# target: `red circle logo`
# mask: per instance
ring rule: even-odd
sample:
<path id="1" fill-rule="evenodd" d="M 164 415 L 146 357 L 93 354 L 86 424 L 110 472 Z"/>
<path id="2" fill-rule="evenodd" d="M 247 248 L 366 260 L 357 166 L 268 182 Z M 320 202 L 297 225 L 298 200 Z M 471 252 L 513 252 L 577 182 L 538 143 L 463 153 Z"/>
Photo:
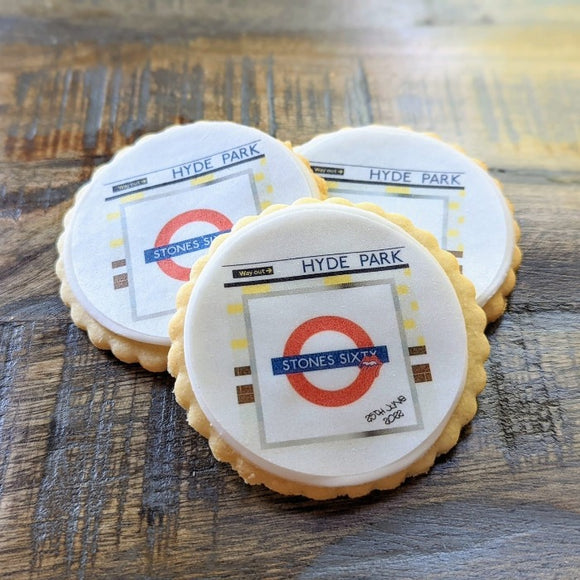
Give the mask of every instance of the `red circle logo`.
<path id="1" fill-rule="evenodd" d="M 189 210 L 178 215 L 165 224 L 159 233 L 155 241 L 155 248 L 157 248 L 169 245 L 174 234 L 182 227 L 190 223 L 197 222 L 205 222 L 214 225 L 218 231 L 224 231 L 232 229 L 232 222 L 225 216 L 217 211 L 205 209 Z M 165 274 L 179 281 L 188 281 L 191 269 L 181 266 L 175 262 L 170 258 L 156 262 Z"/>
<path id="2" fill-rule="evenodd" d="M 369 390 L 380 371 L 382 363 L 377 357 L 365 357 L 359 367 L 359 372 L 354 381 L 342 389 L 334 390 L 321 389 L 310 382 L 303 373 L 288 374 L 287 378 L 296 392 L 305 399 L 314 404 L 327 407 L 338 407 L 350 404 L 358 400 Z M 373 342 L 365 330 L 357 324 L 345 318 L 337 316 L 319 316 L 311 319 L 298 326 L 291 334 L 285 345 L 284 353 L 285 357 L 301 355 L 301 349 L 309 338 L 323 331 L 334 331 L 345 335 L 353 341 L 357 348 L 373 348 Z"/>

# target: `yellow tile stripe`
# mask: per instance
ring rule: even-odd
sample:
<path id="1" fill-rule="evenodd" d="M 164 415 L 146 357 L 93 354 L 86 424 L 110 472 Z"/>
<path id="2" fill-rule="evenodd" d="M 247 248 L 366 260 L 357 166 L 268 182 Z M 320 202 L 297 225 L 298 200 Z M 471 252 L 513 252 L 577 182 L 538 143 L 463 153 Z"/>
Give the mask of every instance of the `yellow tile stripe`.
<path id="1" fill-rule="evenodd" d="M 112 248 L 116 248 L 124 245 L 124 239 L 122 238 L 116 238 L 118 239 L 114 239 L 109 242 L 109 246 Z"/>
<path id="2" fill-rule="evenodd" d="M 127 203 L 135 201 L 144 198 L 144 194 L 143 192 L 139 192 L 124 197 L 119 200 L 123 203 Z"/>
<path id="3" fill-rule="evenodd" d="M 241 338 L 237 339 L 232 339 L 230 343 L 230 345 L 232 350 L 238 350 L 247 349 L 248 347 L 248 340 L 245 338 Z"/>
<path id="4" fill-rule="evenodd" d="M 452 210 L 456 210 L 460 209 L 460 203 L 455 201 L 450 201 L 448 204 L 449 209 Z"/>
<path id="5" fill-rule="evenodd" d="M 271 288 L 270 284 L 259 284 L 257 285 L 251 285 L 242 287 L 242 294 L 254 294 L 270 292 Z"/>
<path id="6" fill-rule="evenodd" d="M 330 276 L 324 278 L 324 285 L 336 285 L 347 284 L 352 283 L 352 276 L 349 274 L 342 274 L 344 275 Z"/>
<path id="7" fill-rule="evenodd" d="M 414 319 L 405 319 L 403 322 L 404 327 L 407 331 L 408 330 L 415 328 L 416 324 Z"/>
<path id="8" fill-rule="evenodd" d="M 409 293 L 409 286 L 405 285 L 398 285 L 397 288 L 397 293 L 400 295 L 405 295 Z"/>
<path id="9" fill-rule="evenodd" d="M 107 214 L 106 219 L 109 221 L 113 221 L 120 218 L 121 215 L 120 212 L 112 212 Z"/>
<path id="10" fill-rule="evenodd" d="M 266 175 L 262 172 L 257 172 L 259 173 L 255 173 L 254 176 L 255 182 L 259 182 L 264 180 L 265 176 Z"/>
<path id="11" fill-rule="evenodd" d="M 241 303 L 231 303 L 227 305 L 227 313 L 231 315 L 237 315 L 243 313 L 243 304 Z"/>
<path id="12" fill-rule="evenodd" d="M 386 186 L 386 189 L 385 187 L 387 193 L 398 194 L 409 194 L 410 192 L 410 187 L 404 186 Z"/>
<path id="13" fill-rule="evenodd" d="M 195 186 L 210 182 L 214 180 L 215 176 L 214 174 L 206 174 L 208 175 L 201 176 L 197 178 L 192 179 L 191 182 L 191 186 Z"/>

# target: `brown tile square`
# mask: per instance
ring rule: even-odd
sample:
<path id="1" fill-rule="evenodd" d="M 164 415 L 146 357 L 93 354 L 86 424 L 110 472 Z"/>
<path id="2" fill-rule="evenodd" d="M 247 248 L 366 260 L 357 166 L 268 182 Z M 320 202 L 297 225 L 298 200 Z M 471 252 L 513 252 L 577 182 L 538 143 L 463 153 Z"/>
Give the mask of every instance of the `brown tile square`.
<path id="1" fill-rule="evenodd" d="M 240 385 L 236 386 L 238 404 L 243 404 L 256 402 L 255 401 L 254 393 L 252 384 L 246 384 L 244 385 Z"/>
<path id="2" fill-rule="evenodd" d="M 426 346 L 422 345 L 424 346 L 412 346 L 408 348 L 409 355 L 412 356 L 424 355 L 428 353 L 427 352 Z"/>
<path id="3" fill-rule="evenodd" d="M 417 365 L 412 365 L 412 370 L 415 383 L 429 382 L 432 381 L 432 377 L 430 368 L 429 364 L 419 364 Z"/>
<path id="4" fill-rule="evenodd" d="M 238 367 L 234 367 L 234 374 L 236 377 L 239 376 L 246 376 L 251 374 L 251 367 L 249 366 L 242 366 Z"/>
<path id="5" fill-rule="evenodd" d="M 129 286 L 128 276 L 127 273 L 117 275 L 113 276 L 114 290 L 125 288 Z"/>

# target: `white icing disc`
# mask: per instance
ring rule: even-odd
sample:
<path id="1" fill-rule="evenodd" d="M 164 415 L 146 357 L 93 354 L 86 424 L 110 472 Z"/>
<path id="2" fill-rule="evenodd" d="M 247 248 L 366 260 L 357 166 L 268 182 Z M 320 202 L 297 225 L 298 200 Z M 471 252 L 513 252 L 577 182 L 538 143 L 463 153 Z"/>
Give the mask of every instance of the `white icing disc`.
<path id="1" fill-rule="evenodd" d="M 185 366 L 198 403 L 216 432 L 240 455 L 271 474 L 293 481 L 332 487 L 365 483 L 399 472 L 423 455 L 441 434 L 464 388 L 467 365 L 467 338 L 462 310 L 450 280 L 432 254 L 404 230 L 372 212 L 337 204 L 303 204 L 273 212 L 234 232 L 217 247 L 195 281 L 185 316 L 184 333 Z"/>
<path id="2" fill-rule="evenodd" d="M 77 198 L 71 222 L 67 229 L 63 253 L 66 278 L 82 307 L 104 327 L 124 337 L 146 343 L 169 345 L 167 324 L 174 311 L 176 291 L 188 277 L 192 265 L 207 249 L 216 236 L 227 231 L 240 217 L 256 214 L 272 203 L 290 203 L 300 197 L 317 196 L 318 190 L 314 178 L 302 161 L 281 142 L 256 129 L 227 122 L 199 122 L 190 125 L 176 126 L 157 134 L 145 137 L 116 155 L 111 162 L 99 169 Z"/>
<path id="3" fill-rule="evenodd" d="M 380 206 L 387 212 L 400 213 L 411 219 L 416 226 L 434 234 L 442 248 L 452 252 L 458 259 L 464 274 L 475 284 L 478 304 L 482 307 L 498 291 L 510 270 L 515 242 L 513 219 L 506 202 L 496 183 L 480 165 L 456 149 L 435 138 L 408 130 L 381 126 L 369 126 L 360 128 L 350 128 L 317 137 L 295 149 L 310 161 L 314 171 L 329 182 L 329 195 L 343 197 L 355 203 L 370 201 Z"/>

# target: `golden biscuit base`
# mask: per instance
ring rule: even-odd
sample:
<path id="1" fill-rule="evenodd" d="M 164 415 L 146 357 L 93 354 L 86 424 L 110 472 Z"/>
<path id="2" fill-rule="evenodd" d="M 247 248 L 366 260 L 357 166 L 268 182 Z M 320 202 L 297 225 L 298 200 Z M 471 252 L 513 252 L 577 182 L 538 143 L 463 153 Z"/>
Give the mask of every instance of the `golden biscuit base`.
<path id="1" fill-rule="evenodd" d="M 207 262 L 227 236 L 235 236 L 236 232 L 264 216 L 280 211 L 285 211 L 293 206 L 277 205 L 271 206 L 258 216 L 245 218 L 237 223 L 230 234 L 225 234 L 214 241 L 208 254 L 196 262 L 191 271 L 190 281 L 183 285 L 177 295 L 177 310 L 170 322 L 169 333 L 172 343 L 169 353 L 168 370 L 175 379 L 174 393 L 177 401 L 186 411 L 188 423 L 209 441 L 210 448 L 217 459 L 230 464 L 249 485 L 261 484 L 284 495 L 302 495 L 316 500 L 331 499 L 339 496 L 360 497 L 374 490 L 388 490 L 398 487 L 406 478 L 426 473 L 434 463 L 436 457 L 447 452 L 457 443 L 461 430 L 474 416 L 477 410 L 476 396 L 484 389 L 486 381 L 484 364 L 489 354 L 489 344 L 485 336 L 486 316 L 475 300 L 475 290 L 473 284 L 460 273 L 458 262 L 454 256 L 440 248 L 434 236 L 428 232 L 415 228 L 407 218 L 399 215 L 386 213 L 379 207 L 371 203 L 354 204 L 341 198 L 331 198 L 322 202 L 312 199 L 300 199 L 292 205 L 326 203 L 355 207 L 372 212 L 399 226 L 424 246 L 440 264 L 448 276 L 456 292 L 464 317 L 467 335 L 468 365 L 464 387 L 458 403 L 439 437 L 426 453 L 408 467 L 395 474 L 364 484 L 340 487 L 327 487 L 305 484 L 276 476 L 252 463 L 226 443 L 208 420 L 196 399 L 187 373 L 184 348 L 184 327 L 186 311 L 195 283 Z"/>
<path id="2" fill-rule="evenodd" d="M 519 225 L 515 219 L 513 219 L 514 237 L 514 249 L 510 268 L 501 286 L 498 290 L 486 303 L 483 307 L 488 322 L 493 322 L 503 315 L 507 307 L 507 299 L 515 287 L 516 283 L 516 273 L 522 261 L 522 253 L 518 243 L 520 239 L 521 233 Z M 514 215 L 514 211 L 513 204 L 504 196 L 512 216 Z M 500 190 L 503 190 L 502 185 L 498 180 L 494 180 Z"/>
<path id="3" fill-rule="evenodd" d="M 99 323 L 80 305 L 67 281 L 62 254 L 66 232 L 72 218 L 73 207 L 64 216 L 64 230 L 58 240 L 57 245 L 59 256 L 55 268 L 56 273 L 61 283 L 60 290 L 60 296 L 65 305 L 70 308 L 71 319 L 77 327 L 86 331 L 91 342 L 98 348 L 104 350 L 110 350 L 115 357 L 126 363 L 138 363 L 147 370 L 154 372 L 161 372 L 167 369 L 167 355 L 169 346 L 149 344 L 129 339 L 113 332 Z M 82 195 L 82 188 L 77 195 Z"/>

